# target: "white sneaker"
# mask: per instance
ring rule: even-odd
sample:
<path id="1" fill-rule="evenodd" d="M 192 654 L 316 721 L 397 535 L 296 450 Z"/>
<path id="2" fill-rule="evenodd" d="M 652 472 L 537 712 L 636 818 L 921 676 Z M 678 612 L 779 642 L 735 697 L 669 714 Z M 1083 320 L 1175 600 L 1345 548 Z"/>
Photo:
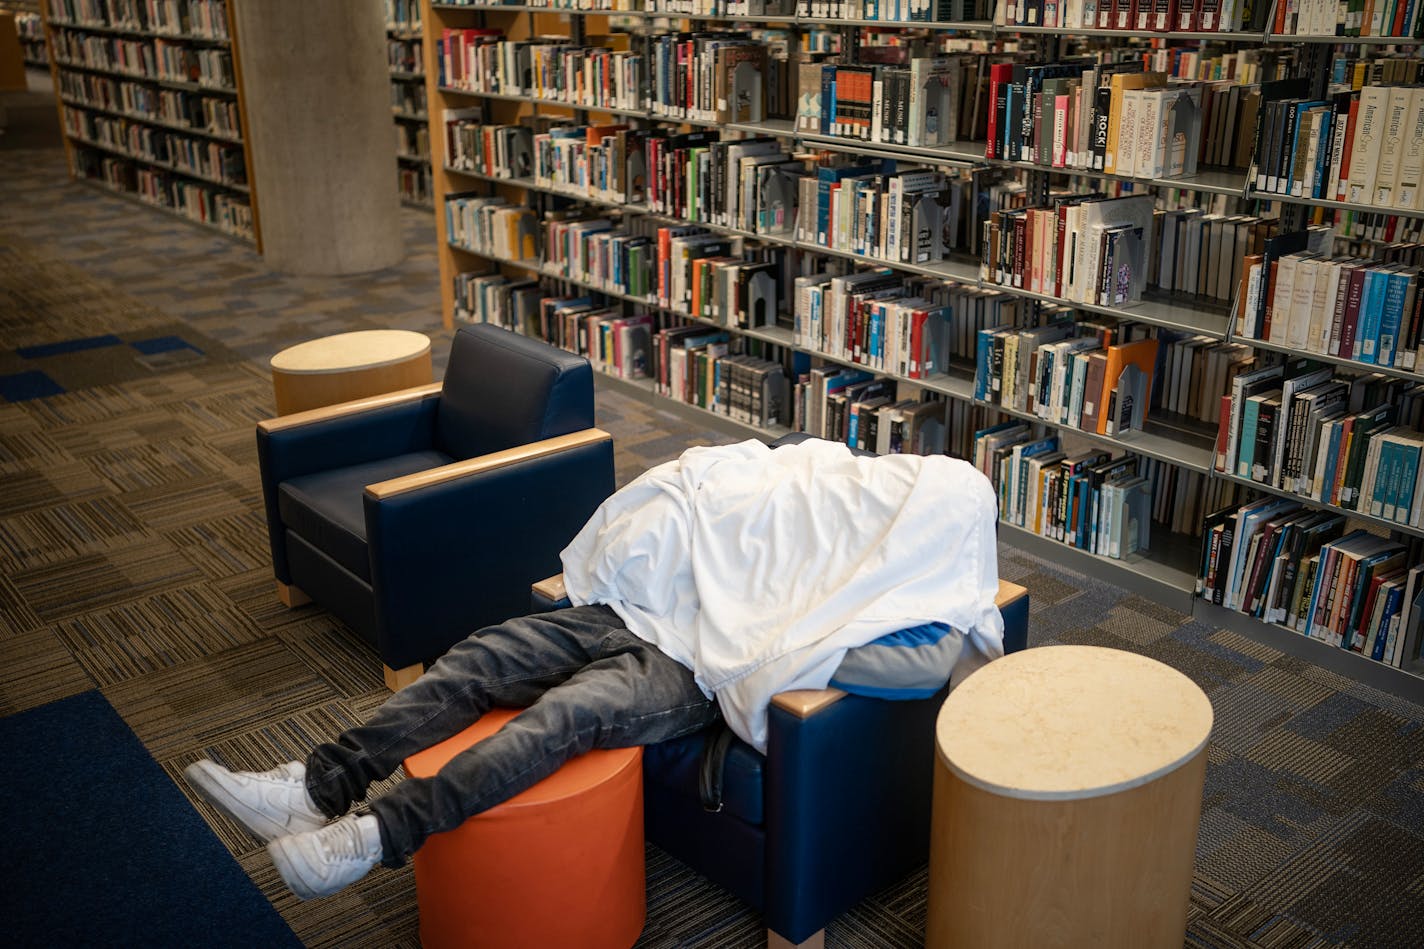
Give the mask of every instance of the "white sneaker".
<path id="1" fill-rule="evenodd" d="M 314 830 L 324 826 L 329 819 L 315 807 L 306 789 L 304 763 L 292 761 L 266 772 L 233 772 L 209 760 L 200 760 L 185 768 L 184 777 L 204 798 L 263 842 L 286 835 Z"/>
<path id="2" fill-rule="evenodd" d="M 267 850 L 276 869 L 295 895 L 303 900 L 331 895 L 365 876 L 382 858 L 379 824 L 376 817 L 370 814 L 350 814 L 320 829 L 277 838 L 268 844 Z"/>

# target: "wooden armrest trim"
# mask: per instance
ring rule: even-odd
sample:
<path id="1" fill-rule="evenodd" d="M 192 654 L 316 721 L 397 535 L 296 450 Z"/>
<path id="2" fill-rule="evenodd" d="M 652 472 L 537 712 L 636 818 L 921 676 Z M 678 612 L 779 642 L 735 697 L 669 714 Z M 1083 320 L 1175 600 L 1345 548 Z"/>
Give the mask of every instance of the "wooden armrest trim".
<path id="1" fill-rule="evenodd" d="M 1027 589 L 1020 585 L 1000 579 L 996 599 L 996 606 L 1002 609 L 1013 601 L 1028 594 Z"/>
<path id="2" fill-rule="evenodd" d="M 609 440 L 612 435 L 599 429 L 592 428 L 492 453 L 369 485 L 365 489 L 366 494 L 377 500 L 383 500 L 402 493 L 489 471 Z"/>
<path id="3" fill-rule="evenodd" d="M 803 719 L 809 717 L 843 698 L 848 693 L 834 688 L 821 689 L 793 690 L 776 694 L 771 701 L 772 705 Z"/>
<path id="4" fill-rule="evenodd" d="M 555 602 L 561 600 L 567 596 L 567 592 L 563 573 L 536 582 L 532 586 L 533 592 Z"/>
<path id="5" fill-rule="evenodd" d="M 303 411 L 260 421 L 257 428 L 265 433 L 271 433 L 308 424 L 325 421 L 370 410 L 440 395 L 443 384 L 438 382 Z"/>

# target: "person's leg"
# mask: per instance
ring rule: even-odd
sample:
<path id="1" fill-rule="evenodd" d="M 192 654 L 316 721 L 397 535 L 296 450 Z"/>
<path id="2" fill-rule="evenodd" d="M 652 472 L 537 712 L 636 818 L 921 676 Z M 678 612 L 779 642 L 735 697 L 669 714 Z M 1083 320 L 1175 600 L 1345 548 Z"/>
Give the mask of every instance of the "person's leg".
<path id="1" fill-rule="evenodd" d="M 306 788 L 316 806 L 330 816 L 339 816 L 364 797 L 371 782 L 390 776 L 405 758 L 461 731 L 494 706 L 528 707 L 543 694 L 601 657 L 600 645 L 612 632 L 625 630 L 623 622 L 612 609 L 596 605 L 516 618 L 483 630 L 454 646 L 415 682 L 393 695 L 366 722 L 342 733 L 335 741 L 317 746 L 306 758 Z"/>
<path id="2" fill-rule="evenodd" d="M 624 629 L 618 615 L 604 606 L 590 606 L 519 618 L 481 631 L 453 648 L 420 679 L 390 698 L 366 723 L 313 750 L 305 762 L 289 762 L 267 772 L 230 771 L 214 761 L 197 761 L 184 770 L 188 781 L 203 797 L 262 841 L 321 828 L 329 817 L 338 817 L 364 796 L 370 781 L 390 775 L 405 757 L 453 734 L 474 721 L 494 704 L 522 707 L 533 703 L 548 687 L 562 681 L 597 657 L 596 647 L 611 631 Z"/>
<path id="3" fill-rule="evenodd" d="M 712 723 L 717 715 L 715 704 L 697 686 L 691 671 L 624 629 L 609 633 L 598 646 L 595 660 L 546 692 L 493 735 L 456 756 L 430 779 L 407 779 L 368 805 L 380 823 L 382 859 L 388 866 L 400 866 L 431 834 L 452 829 L 469 817 L 502 802 L 554 772 L 564 762 L 591 749 L 649 744 L 685 734 Z"/>

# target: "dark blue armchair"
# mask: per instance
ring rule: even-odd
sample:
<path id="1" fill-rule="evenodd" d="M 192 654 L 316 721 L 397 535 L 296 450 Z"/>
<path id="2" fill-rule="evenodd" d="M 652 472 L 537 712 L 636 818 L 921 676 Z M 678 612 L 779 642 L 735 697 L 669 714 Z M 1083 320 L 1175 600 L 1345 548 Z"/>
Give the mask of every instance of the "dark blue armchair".
<path id="1" fill-rule="evenodd" d="M 894 701 L 851 695 L 835 688 L 782 693 L 771 702 L 766 756 L 734 737 L 720 757 L 720 806 L 709 810 L 706 792 L 710 748 L 722 737 L 722 725 L 646 748 L 643 761 L 646 828 L 648 839 L 763 913 L 771 946 L 821 946 L 828 922 L 878 890 L 901 879 L 928 861 L 935 719 L 948 692 L 947 687 L 928 700 Z M 1023 587 L 1001 581 L 997 601 L 1004 621 L 1006 651 L 1025 649 L 1030 598 Z M 536 612 L 567 604 L 559 576 L 535 584 L 532 604 Z"/>
<path id="2" fill-rule="evenodd" d="M 615 486 L 611 436 L 595 428 L 592 372 L 586 359 L 490 325 L 463 327 L 454 338 L 444 382 L 276 418 L 258 425 L 257 443 L 273 564 L 279 596 L 290 607 L 315 599 L 374 645 L 384 663 L 387 684 L 397 689 L 420 675 L 421 668 L 473 631 L 528 611 L 530 583 L 559 569 L 559 554 Z"/>

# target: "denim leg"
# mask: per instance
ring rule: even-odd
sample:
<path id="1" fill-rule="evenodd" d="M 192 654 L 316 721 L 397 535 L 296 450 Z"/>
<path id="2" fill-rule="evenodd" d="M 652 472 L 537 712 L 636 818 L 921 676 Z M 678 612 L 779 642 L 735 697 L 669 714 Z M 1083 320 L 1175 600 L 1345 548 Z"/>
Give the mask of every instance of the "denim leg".
<path id="1" fill-rule="evenodd" d="M 601 657 L 550 689 L 493 735 L 457 755 L 430 779 L 407 779 L 369 805 L 380 822 L 385 864 L 399 867 L 431 834 L 454 829 L 469 817 L 505 801 L 556 771 L 563 763 L 594 748 L 627 747 L 666 740 L 704 727 L 717 719 L 716 704 L 702 693 L 689 670 L 624 629 L 610 634 L 600 646 Z"/>
<path id="2" fill-rule="evenodd" d="M 335 741 L 317 746 L 307 758 L 307 788 L 315 804 L 329 816 L 339 816 L 364 797 L 371 782 L 391 775 L 406 757 L 452 736 L 479 719 L 491 706 L 525 707 L 534 703 L 545 691 L 572 676 L 599 656 L 595 651 L 611 632 L 626 628 L 615 612 L 605 606 L 587 606 L 516 618 L 478 632 L 453 647 L 413 683 L 395 694 L 363 724 L 343 732 Z"/>

